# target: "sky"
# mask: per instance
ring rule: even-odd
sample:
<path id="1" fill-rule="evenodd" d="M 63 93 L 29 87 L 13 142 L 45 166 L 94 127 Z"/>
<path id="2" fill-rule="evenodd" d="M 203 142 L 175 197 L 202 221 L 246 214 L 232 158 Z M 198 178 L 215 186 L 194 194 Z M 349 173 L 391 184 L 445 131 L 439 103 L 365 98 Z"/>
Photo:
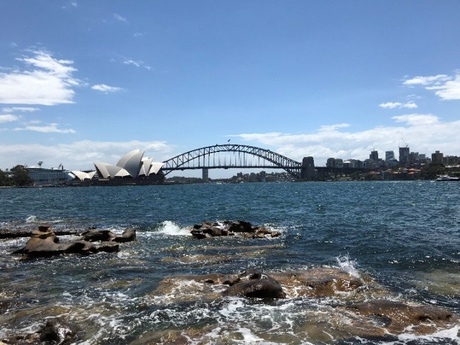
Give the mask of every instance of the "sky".
<path id="1" fill-rule="evenodd" d="M 102 0 L 0 0 L 0 169 L 5 170 L 19 164 L 34 166 L 41 160 L 44 167 L 56 167 L 61 164 L 68 170 L 92 170 L 95 160 L 115 164 L 122 155 L 139 148 L 156 161 L 163 161 L 193 149 L 227 142 L 262 147 L 299 161 L 306 156 L 314 156 L 316 166 L 324 166 L 328 157 L 366 160 L 373 149 L 384 159 L 385 151 L 393 150 L 398 158 L 398 147 L 408 145 L 411 151 L 430 155 L 437 150 L 451 156 L 460 156 L 460 4 L 457 0 L 430 1 L 254 0 L 138 1 Z"/>

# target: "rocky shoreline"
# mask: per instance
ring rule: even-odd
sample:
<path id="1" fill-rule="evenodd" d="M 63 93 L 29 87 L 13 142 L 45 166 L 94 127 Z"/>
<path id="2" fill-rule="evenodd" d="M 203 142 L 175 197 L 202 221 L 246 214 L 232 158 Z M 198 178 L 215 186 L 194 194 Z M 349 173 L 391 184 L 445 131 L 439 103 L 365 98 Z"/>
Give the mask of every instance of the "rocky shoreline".
<path id="1" fill-rule="evenodd" d="M 337 341 L 357 338 L 396 341 L 398 336 L 409 330 L 416 335 L 428 335 L 460 325 L 460 317 L 449 310 L 428 303 L 412 302 L 394 294 L 371 277 L 364 274 L 355 274 L 340 268 L 321 266 L 294 270 L 266 270 L 262 268 L 251 268 L 242 272 L 222 273 L 221 267 L 202 275 L 178 275 L 164 276 L 154 288 L 141 297 L 140 310 L 156 306 L 149 312 L 150 318 L 158 310 L 172 306 L 203 303 L 208 307 L 228 303 L 236 299 L 244 300 L 243 308 L 250 307 L 251 303 L 278 307 L 284 312 L 284 303 L 297 302 L 303 306 L 297 330 L 301 334 L 317 333 L 317 339 L 330 344 L 329 334 Z M 26 234 L 30 237 L 25 245 L 12 253 L 25 259 L 46 258 L 51 256 L 72 254 L 87 255 L 103 252 L 116 252 L 120 250 L 120 244 L 136 240 L 136 229 L 128 228 L 121 234 L 93 228 L 81 232 L 69 230 L 54 231 L 49 225 L 43 224 Z M 56 312 L 50 309 L 40 313 L 41 325 L 32 332 L 10 334 L 0 341 L 0 345 L 9 344 L 72 344 L 88 338 L 83 324 L 66 318 L 62 312 Z M 261 226 L 255 226 L 248 222 L 241 221 L 205 222 L 190 227 L 190 234 L 194 239 L 216 244 L 223 242 L 211 240 L 220 237 L 234 237 L 249 241 L 276 238 L 283 234 Z M 174 327 L 165 329 L 171 344 L 187 344 L 190 339 L 196 339 L 210 332 L 215 325 L 204 325 L 202 329 L 175 331 Z M 153 334 L 147 332 L 138 340 L 139 344 L 159 343 L 164 334 L 160 332 Z M 7 299 L 0 296 L 0 311 L 8 310 L 14 298 Z M 62 243 L 58 234 L 75 235 L 75 238 Z M 12 232 L 10 237 L 25 237 L 25 231 Z M 216 254 L 204 252 L 200 261 L 204 262 L 206 254 L 218 261 Z M 86 312 L 95 314 L 89 305 Z M 267 250 L 272 250 L 274 246 L 266 246 Z M 229 260 L 235 259 L 230 255 Z"/>

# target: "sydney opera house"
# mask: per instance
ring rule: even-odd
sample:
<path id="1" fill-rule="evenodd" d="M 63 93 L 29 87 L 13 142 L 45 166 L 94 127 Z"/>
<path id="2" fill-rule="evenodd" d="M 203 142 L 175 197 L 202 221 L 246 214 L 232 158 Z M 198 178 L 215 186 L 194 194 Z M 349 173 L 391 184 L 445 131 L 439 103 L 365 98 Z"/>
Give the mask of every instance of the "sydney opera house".
<path id="1" fill-rule="evenodd" d="M 138 150 L 134 150 L 122 156 L 116 165 L 102 162 L 95 162 L 94 165 L 96 170 L 91 172 L 77 171 L 71 171 L 71 174 L 75 176 L 76 181 L 85 184 L 118 185 L 121 184 L 147 184 L 162 183 L 164 180 L 164 176 L 160 170 L 163 165 L 161 162 L 154 162 L 153 159 L 147 157 L 143 157 L 144 152 Z"/>

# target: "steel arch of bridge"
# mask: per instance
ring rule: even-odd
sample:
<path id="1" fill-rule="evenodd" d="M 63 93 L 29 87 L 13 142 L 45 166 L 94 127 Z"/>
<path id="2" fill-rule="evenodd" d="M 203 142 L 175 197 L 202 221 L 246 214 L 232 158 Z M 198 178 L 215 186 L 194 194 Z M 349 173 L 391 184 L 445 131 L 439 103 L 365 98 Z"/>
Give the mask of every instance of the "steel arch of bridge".
<path id="1" fill-rule="evenodd" d="M 234 144 L 224 144 L 222 145 L 216 145 L 199 148 L 183 153 L 163 162 L 163 166 L 162 169 L 165 175 L 169 174 L 173 170 L 197 169 L 210 168 L 276 168 L 283 169 L 296 178 L 300 178 L 301 170 L 301 163 L 269 150 L 253 146 Z M 198 160 L 203 157 L 210 156 L 222 152 L 241 153 L 259 157 L 271 163 L 271 165 L 255 166 L 228 166 L 224 165 L 216 166 L 189 166 L 190 162 Z"/>

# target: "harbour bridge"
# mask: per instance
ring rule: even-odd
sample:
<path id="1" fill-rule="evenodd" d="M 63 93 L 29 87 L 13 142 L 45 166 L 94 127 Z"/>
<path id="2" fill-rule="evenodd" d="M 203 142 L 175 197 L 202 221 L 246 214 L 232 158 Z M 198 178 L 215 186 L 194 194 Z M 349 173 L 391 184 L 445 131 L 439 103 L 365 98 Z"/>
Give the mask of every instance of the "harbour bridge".
<path id="1" fill-rule="evenodd" d="M 231 169 L 235 168 L 270 169 L 280 169 L 284 170 L 296 179 L 311 179 L 317 170 L 333 172 L 333 168 L 319 167 L 314 167 L 313 157 L 304 157 L 301 163 L 270 150 L 254 146 L 235 144 L 215 144 L 217 145 L 203 147 L 186 152 L 169 159 L 163 162 L 162 170 L 165 175 L 178 170 L 191 170 L 202 169 L 203 179 L 207 179 L 209 169 Z M 349 171 L 344 172 L 349 174 Z"/>

